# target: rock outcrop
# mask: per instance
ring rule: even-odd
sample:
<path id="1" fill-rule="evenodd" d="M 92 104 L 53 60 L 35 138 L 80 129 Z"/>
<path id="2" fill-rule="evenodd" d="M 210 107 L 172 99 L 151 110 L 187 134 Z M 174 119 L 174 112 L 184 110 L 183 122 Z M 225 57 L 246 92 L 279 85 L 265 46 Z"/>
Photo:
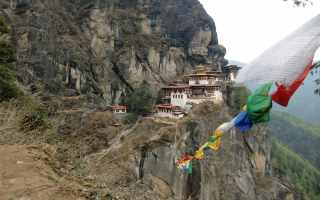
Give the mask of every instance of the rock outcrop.
<path id="1" fill-rule="evenodd" d="M 175 162 L 182 154 L 194 152 L 200 145 L 204 143 L 219 123 L 230 118 L 226 110 L 206 104 L 202 104 L 192 112 L 191 116 L 176 123 L 154 119 L 145 119 L 121 137 L 121 142 L 113 144 L 108 148 L 95 154 L 88 156 L 84 161 L 89 176 L 105 189 L 110 195 L 121 199 L 141 199 L 145 198 L 158 199 L 205 200 L 268 200 L 299 199 L 292 187 L 274 176 L 270 161 L 270 142 L 265 127 L 258 127 L 248 134 L 244 135 L 233 130 L 224 136 L 222 149 L 217 152 L 209 151 L 205 159 L 199 162 L 195 161 L 192 174 L 184 174 L 176 168 Z M 145 188 L 147 184 L 149 189 Z"/>
<path id="2" fill-rule="evenodd" d="M 98 0 L 86 1 L 72 0 L 68 1 L 58 0 L 51 1 L 29 0 L 3 0 L 0 4 L 2 8 L 1 15 L 5 15 L 13 30 L 13 35 L 17 48 L 17 60 L 16 67 L 20 81 L 28 88 L 37 88 L 54 93 L 61 93 L 66 89 L 73 89 L 82 94 L 103 98 L 106 105 L 118 101 L 145 79 L 155 90 L 167 83 L 200 63 L 212 63 L 216 68 L 226 64 L 224 59 L 225 49 L 219 45 L 214 22 L 207 14 L 200 3 L 196 0 Z"/>

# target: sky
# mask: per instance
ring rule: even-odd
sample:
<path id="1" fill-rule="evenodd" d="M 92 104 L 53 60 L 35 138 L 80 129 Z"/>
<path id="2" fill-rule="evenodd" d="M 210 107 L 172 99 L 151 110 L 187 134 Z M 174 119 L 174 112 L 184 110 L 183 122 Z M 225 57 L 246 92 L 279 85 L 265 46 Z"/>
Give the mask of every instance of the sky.
<path id="1" fill-rule="evenodd" d="M 298 28 L 310 19 L 320 13 L 320 2 L 316 0 L 312 6 L 302 7 L 295 6 L 290 2 L 284 2 L 281 0 L 200 0 L 207 12 L 215 21 L 218 33 L 219 43 L 227 48 L 227 59 L 248 63 L 257 57 L 266 50 L 280 40 Z M 315 57 L 320 59 L 320 51 L 319 51 Z"/>

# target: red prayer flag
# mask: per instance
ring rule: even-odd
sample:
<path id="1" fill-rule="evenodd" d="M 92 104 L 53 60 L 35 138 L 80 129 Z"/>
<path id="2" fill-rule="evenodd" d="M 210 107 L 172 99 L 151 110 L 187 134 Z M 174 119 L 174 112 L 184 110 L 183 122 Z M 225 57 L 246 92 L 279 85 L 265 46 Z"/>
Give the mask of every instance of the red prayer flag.
<path id="1" fill-rule="evenodd" d="M 177 161 L 177 164 L 182 164 L 189 161 L 193 159 L 193 157 L 188 155 L 184 155 L 181 159 Z"/>
<path id="2" fill-rule="evenodd" d="M 280 84 L 280 85 L 276 83 L 277 85 L 277 89 L 272 95 L 272 100 L 281 105 L 285 107 L 287 107 L 288 103 L 289 103 L 290 99 L 303 82 L 313 67 L 313 65 L 312 60 L 306 67 L 302 73 L 300 74 L 298 78 L 291 83 L 291 85 L 287 86 Z"/>

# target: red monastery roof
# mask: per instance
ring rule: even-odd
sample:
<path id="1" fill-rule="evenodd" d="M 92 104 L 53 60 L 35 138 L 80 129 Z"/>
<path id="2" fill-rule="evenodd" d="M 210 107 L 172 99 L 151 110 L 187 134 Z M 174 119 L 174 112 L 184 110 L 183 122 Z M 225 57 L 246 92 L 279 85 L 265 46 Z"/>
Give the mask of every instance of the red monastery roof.
<path id="1" fill-rule="evenodd" d="M 112 108 L 114 110 L 119 110 L 128 109 L 128 106 L 124 105 L 113 105 Z"/>
<path id="2" fill-rule="evenodd" d="M 190 88 L 190 86 L 186 84 L 181 84 L 177 85 L 171 84 L 168 86 L 166 86 L 161 89 L 186 89 Z"/>
<path id="3" fill-rule="evenodd" d="M 160 104 L 155 106 L 158 108 L 163 108 L 172 109 L 176 107 L 170 104 Z"/>
<path id="4" fill-rule="evenodd" d="M 160 104 L 156 105 L 156 108 L 160 108 L 164 109 L 162 108 L 175 110 L 177 111 L 180 111 L 182 109 L 178 106 L 175 106 L 170 104 Z"/>

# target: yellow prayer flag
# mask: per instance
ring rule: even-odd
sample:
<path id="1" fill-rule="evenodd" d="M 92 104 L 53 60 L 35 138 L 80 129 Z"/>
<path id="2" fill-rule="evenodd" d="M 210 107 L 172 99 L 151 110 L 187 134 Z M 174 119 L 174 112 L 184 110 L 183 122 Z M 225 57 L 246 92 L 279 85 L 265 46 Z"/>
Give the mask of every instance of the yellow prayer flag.
<path id="1" fill-rule="evenodd" d="M 219 150 L 219 149 L 221 145 L 221 137 L 217 138 L 214 142 L 210 142 L 208 143 L 208 147 L 211 148 L 211 149 L 216 151 Z"/>
<path id="2" fill-rule="evenodd" d="M 198 160 L 202 160 L 204 158 L 204 154 L 203 150 L 198 150 L 197 152 L 196 150 L 194 157 Z"/>
<path id="3" fill-rule="evenodd" d="M 224 132 L 219 129 L 217 129 L 214 134 L 215 137 L 222 137 L 224 133 L 222 133 Z"/>
<path id="4" fill-rule="evenodd" d="M 208 142 L 207 142 L 198 149 L 202 151 L 208 146 Z"/>
<path id="5" fill-rule="evenodd" d="M 244 105 L 242 109 L 243 111 L 247 111 L 247 105 Z"/>

